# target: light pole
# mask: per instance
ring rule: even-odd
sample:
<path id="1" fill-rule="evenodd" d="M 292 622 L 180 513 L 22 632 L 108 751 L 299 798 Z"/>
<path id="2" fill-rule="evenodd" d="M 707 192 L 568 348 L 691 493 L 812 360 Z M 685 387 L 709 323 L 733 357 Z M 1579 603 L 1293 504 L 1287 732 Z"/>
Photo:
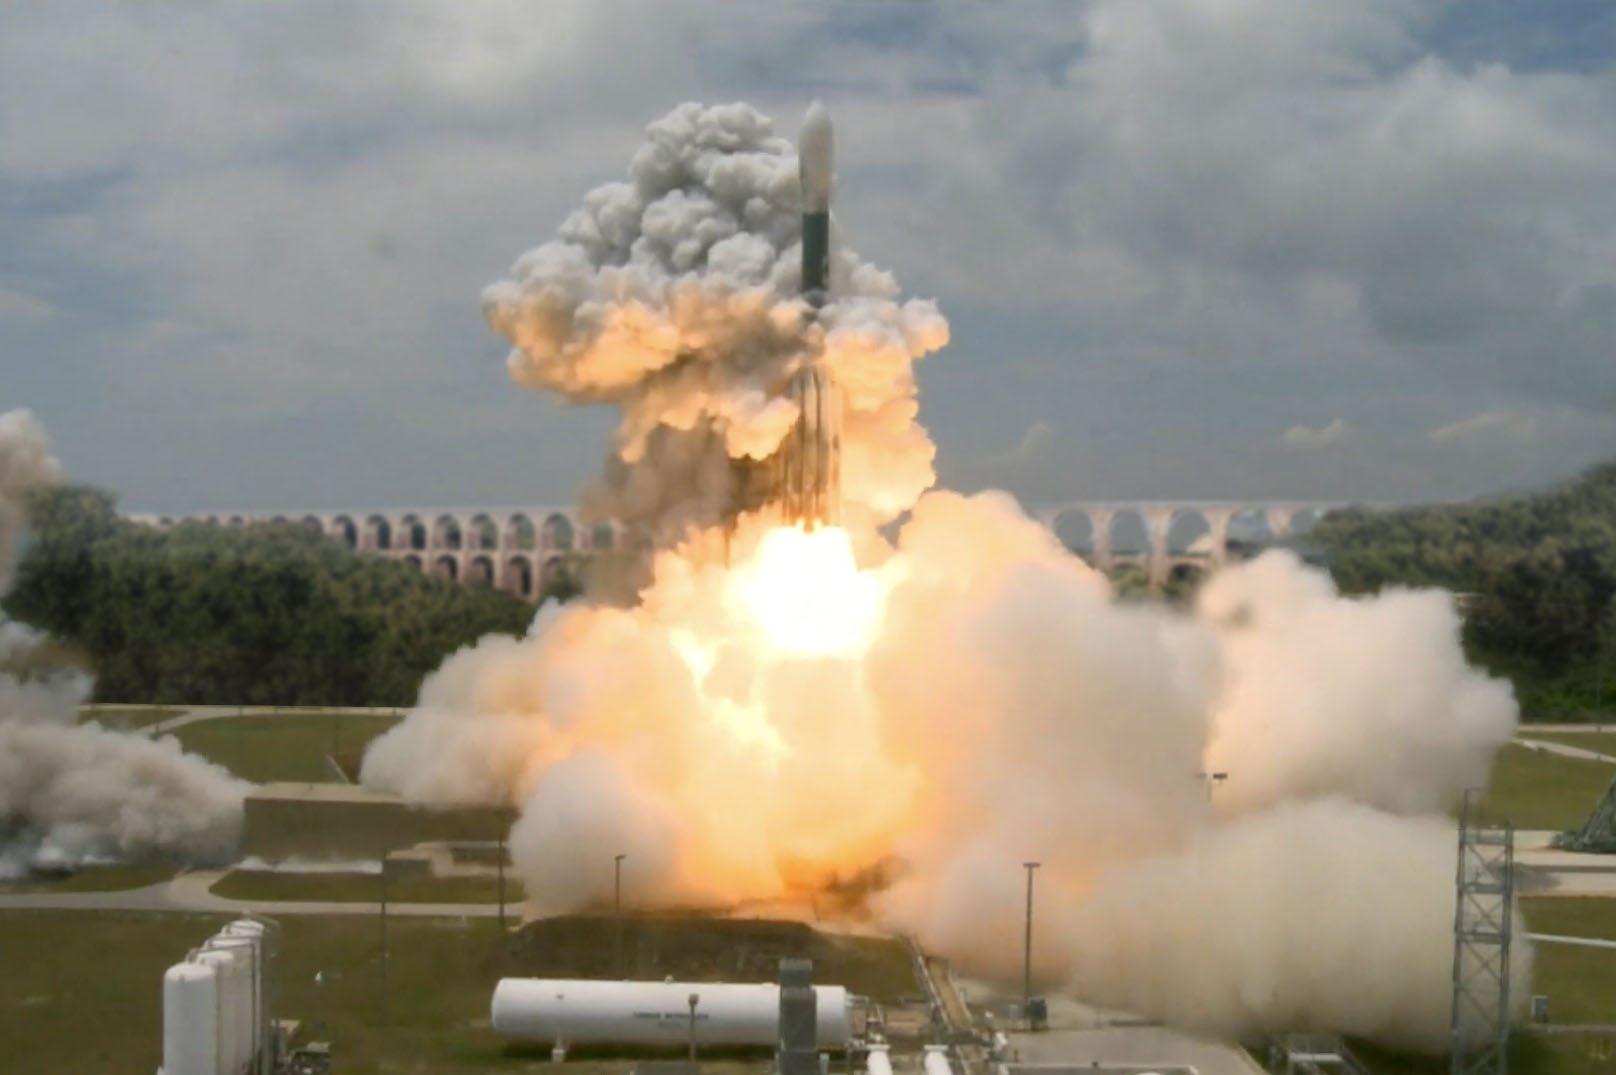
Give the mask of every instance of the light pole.
<path id="1" fill-rule="evenodd" d="M 614 971 L 618 977 L 622 978 L 622 926 L 621 903 L 621 867 L 627 853 L 618 853 L 614 859 Z"/>
<path id="2" fill-rule="evenodd" d="M 1023 864 L 1026 871 L 1026 906 L 1024 944 L 1024 982 L 1023 1013 L 1027 1020 L 1028 1029 L 1032 1030 L 1032 1024 L 1030 1004 L 1031 998 L 1031 963 L 1033 891 L 1034 874 L 1041 864 L 1036 861 L 1028 861 Z"/>
<path id="3" fill-rule="evenodd" d="M 1197 771 L 1196 776 L 1205 782 L 1208 801 L 1212 800 L 1214 791 L 1217 785 L 1227 780 L 1229 774 L 1225 771 Z"/>

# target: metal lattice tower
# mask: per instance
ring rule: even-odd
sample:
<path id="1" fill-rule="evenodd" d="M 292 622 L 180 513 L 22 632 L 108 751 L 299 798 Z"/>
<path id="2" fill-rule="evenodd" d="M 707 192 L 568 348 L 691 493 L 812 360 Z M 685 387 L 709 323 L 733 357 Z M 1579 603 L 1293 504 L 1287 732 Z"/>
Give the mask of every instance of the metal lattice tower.
<path id="1" fill-rule="evenodd" d="M 1473 798 L 1479 789 L 1468 789 L 1465 794 L 1459 825 L 1450 1035 L 1452 1075 L 1508 1075 L 1507 1049 L 1510 1025 L 1509 975 L 1513 900 L 1513 831 L 1511 823 L 1482 821 Z"/>

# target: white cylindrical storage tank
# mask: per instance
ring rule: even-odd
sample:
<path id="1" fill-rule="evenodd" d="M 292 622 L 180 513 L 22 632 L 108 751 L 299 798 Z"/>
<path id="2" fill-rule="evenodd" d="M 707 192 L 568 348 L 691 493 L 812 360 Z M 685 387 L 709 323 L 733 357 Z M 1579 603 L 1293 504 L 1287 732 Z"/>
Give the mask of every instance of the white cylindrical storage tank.
<path id="1" fill-rule="evenodd" d="M 228 935 L 221 932 L 206 943 L 203 950 L 227 952 L 232 959 L 229 975 L 230 984 L 227 990 L 229 1009 L 224 1018 L 230 1029 L 232 1050 L 226 1057 L 228 1075 L 237 1075 L 249 1063 L 254 1049 L 253 1034 L 255 1019 L 256 942 L 250 937 Z"/>
<path id="2" fill-rule="evenodd" d="M 867 1075 L 892 1075 L 891 1061 L 887 1046 L 883 1045 L 871 1046 L 866 1063 Z"/>
<path id="3" fill-rule="evenodd" d="M 942 1045 L 927 1045 L 924 1050 L 923 1067 L 924 1075 L 952 1075 L 952 1070 L 947 1055 L 947 1047 Z"/>
<path id="4" fill-rule="evenodd" d="M 163 1075 L 216 1075 L 218 1054 L 217 1025 L 217 971 L 211 966 L 190 961 L 170 966 L 163 979 Z"/>
<path id="5" fill-rule="evenodd" d="M 230 923 L 221 930 L 221 936 L 242 937 L 251 940 L 251 1011 L 247 1034 L 249 1044 L 247 1060 L 252 1062 L 265 1047 L 268 1041 L 267 974 L 265 942 L 266 927 L 262 923 L 249 919 L 241 919 Z"/>
<path id="6" fill-rule="evenodd" d="M 192 961 L 209 966 L 217 973 L 215 1022 L 217 1029 L 217 1053 L 213 1071 L 218 1075 L 233 1075 L 235 1058 L 239 1055 L 238 1032 L 239 990 L 242 979 L 234 952 L 209 947 L 205 947 L 192 957 Z"/>
<path id="7" fill-rule="evenodd" d="M 779 985 L 770 983 L 687 983 L 506 978 L 499 981 L 492 998 L 491 1018 L 494 1031 L 513 1038 L 568 1044 L 681 1044 L 689 1041 L 691 1022 L 689 997 L 696 994 L 695 1037 L 698 1045 L 748 1045 L 774 1047 L 779 1046 Z M 844 1050 L 852 1037 L 848 991 L 842 986 L 816 985 L 817 1049 Z"/>

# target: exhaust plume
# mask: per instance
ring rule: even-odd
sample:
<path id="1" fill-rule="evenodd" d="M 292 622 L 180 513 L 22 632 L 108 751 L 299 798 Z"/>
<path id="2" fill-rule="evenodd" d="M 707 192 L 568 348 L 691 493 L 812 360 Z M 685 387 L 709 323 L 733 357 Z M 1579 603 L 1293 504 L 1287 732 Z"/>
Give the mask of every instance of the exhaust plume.
<path id="1" fill-rule="evenodd" d="M 70 868 L 89 863 L 164 858 L 192 863 L 225 861 L 233 854 L 239 834 L 242 800 L 248 785 L 200 757 L 184 754 L 174 738 L 155 740 L 78 722 L 78 708 L 90 695 L 91 679 L 79 671 L 42 667 L 32 657 L 44 638 L 35 631 L 0 617 L 0 878 L 21 876 L 40 868 Z M 38 422 L 25 410 L 0 414 L 0 595 L 11 583 L 30 490 L 54 480 L 60 470 Z"/>
<path id="2" fill-rule="evenodd" d="M 883 879 L 867 910 L 976 972 L 1018 977 L 1025 860 L 1040 861 L 1038 974 L 1095 1002 L 1208 1030 L 1337 1029 L 1434 1050 L 1446 1045 L 1455 830 L 1443 812 L 1463 787 L 1478 783 L 1517 719 L 1510 688 L 1465 666 L 1452 600 L 1433 591 L 1344 599 L 1326 576 L 1281 551 L 1221 571 L 1191 610 L 1113 601 L 1109 584 L 1002 494 L 930 493 L 932 444 L 919 423 L 912 363 L 948 337 L 932 303 L 901 300 L 895 280 L 841 248 L 822 341 L 845 397 L 846 528 L 778 529 L 743 520 L 729 567 L 700 555 L 701 529 L 720 522 L 730 458 L 770 450 L 789 421 L 765 387 L 813 346 L 796 296 L 795 217 L 802 194 L 791 150 L 750 107 L 684 105 L 650 127 L 626 182 L 604 186 L 484 298 L 491 325 L 514 342 L 509 368 L 518 383 L 620 408 L 621 417 L 591 509 L 658 528 L 664 539 L 634 608 L 582 604 L 542 614 L 524 639 L 492 638 L 454 655 L 424 683 L 417 708 L 367 752 L 362 780 L 420 802 L 515 804 L 512 855 L 539 910 L 564 911 L 611 898 L 614 855 L 625 852 L 624 897 L 641 906 L 783 900 Z M 892 542 L 875 526 L 909 512 Z M 1214 791 L 1203 775 L 1229 773 Z"/>

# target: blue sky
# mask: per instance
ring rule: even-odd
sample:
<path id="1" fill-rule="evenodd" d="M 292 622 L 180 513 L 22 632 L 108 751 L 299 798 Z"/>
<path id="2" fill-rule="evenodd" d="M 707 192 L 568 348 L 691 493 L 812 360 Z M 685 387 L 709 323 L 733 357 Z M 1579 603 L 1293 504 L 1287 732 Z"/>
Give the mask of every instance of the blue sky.
<path id="1" fill-rule="evenodd" d="M 1062 3 L 665 4 L 421 3 L 28 5 L 9 8 L 0 42 L 0 408 L 30 406 L 46 424 L 71 476 L 115 489 L 127 508 L 157 511 L 566 501 L 597 470 L 607 416 L 559 407 L 508 383 L 501 344 L 481 323 L 477 294 L 523 251 L 545 240 L 590 186 L 621 176 L 646 124 L 684 100 L 750 100 L 791 133 L 809 99 L 824 97 L 838 122 L 838 221 L 847 240 L 949 316 L 954 343 L 920 364 L 923 416 L 939 444 L 941 481 L 956 487 L 1004 486 L 1025 497 L 1446 499 L 1550 481 L 1616 452 L 1616 10 L 1603 0 L 1357 0 L 1102 0 Z"/>

